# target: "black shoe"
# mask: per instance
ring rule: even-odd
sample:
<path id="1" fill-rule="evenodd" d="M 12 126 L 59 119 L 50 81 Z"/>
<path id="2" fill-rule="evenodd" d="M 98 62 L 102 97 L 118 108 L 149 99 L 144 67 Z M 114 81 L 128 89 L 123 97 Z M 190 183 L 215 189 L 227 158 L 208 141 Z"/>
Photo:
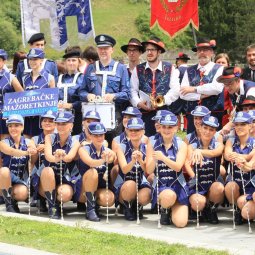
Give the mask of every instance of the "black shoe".
<path id="1" fill-rule="evenodd" d="M 80 212 L 85 212 L 86 211 L 86 207 L 85 203 L 83 203 L 77 202 L 77 210 Z"/>
<path id="2" fill-rule="evenodd" d="M 48 212 L 49 218 L 54 219 L 60 219 L 60 209 L 58 205 L 50 207 L 49 208 Z"/>
<path id="3" fill-rule="evenodd" d="M 190 206 L 189 208 L 189 220 L 196 220 L 197 219 L 197 215 L 196 211 L 194 211 Z"/>
<path id="4" fill-rule="evenodd" d="M 155 206 L 151 208 L 150 213 L 153 214 L 158 214 L 158 212 L 157 203 Z"/>
<path id="5" fill-rule="evenodd" d="M 13 205 L 6 205 L 6 212 L 17 213 Z"/>
<path id="6" fill-rule="evenodd" d="M 124 209 L 125 209 L 123 205 L 121 204 L 119 204 L 118 214 L 119 213 L 120 214 L 124 214 Z"/>
<path id="7" fill-rule="evenodd" d="M 129 221 L 133 221 L 136 220 L 136 217 L 134 212 L 132 208 L 132 207 L 128 208 L 125 208 L 124 211 L 124 215 L 125 219 Z"/>
<path id="8" fill-rule="evenodd" d="M 16 213 L 20 213 L 20 210 L 18 206 L 18 202 L 14 200 L 13 199 L 13 203 L 12 204 L 14 209 Z"/>
<path id="9" fill-rule="evenodd" d="M 241 211 L 238 207 L 235 211 L 234 216 L 234 220 L 236 225 L 242 225 L 244 223 L 241 213 Z"/>
<path id="10" fill-rule="evenodd" d="M 163 225 L 170 225 L 171 223 L 170 218 L 170 214 L 168 209 L 163 209 L 162 207 L 161 211 L 160 224 Z"/>
<path id="11" fill-rule="evenodd" d="M 4 199 L 1 195 L 0 197 L 0 205 L 6 204 L 5 203 Z"/>
<path id="12" fill-rule="evenodd" d="M 37 207 L 38 200 L 37 200 L 32 197 L 30 204 L 30 207 Z"/>
<path id="13" fill-rule="evenodd" d="M 100 219 L 96 213 L 94 209 L 93 209 L 88 212 L 86 212 L 86 219 L 90 220 L 88 221 L 99 222 L 100 220 Z"/>
<path id="14" fill-rule="evenodd" d="M 46 199 L 42 197 L 40 197 L 37 201 L 37 207 L 39 211 L 44 213 L 48 211 L 48 209 L 46 203 Z"/>
<path id="15" fill-rule="evenodd" d="M 213 205 L 209 205 L 209 210 L 207 211 L 208 215 L 207 214 L 208 218 L 208 222 L 211 224 L 218 224 L 219 222 L 217 214 L 217 208 Z"/>

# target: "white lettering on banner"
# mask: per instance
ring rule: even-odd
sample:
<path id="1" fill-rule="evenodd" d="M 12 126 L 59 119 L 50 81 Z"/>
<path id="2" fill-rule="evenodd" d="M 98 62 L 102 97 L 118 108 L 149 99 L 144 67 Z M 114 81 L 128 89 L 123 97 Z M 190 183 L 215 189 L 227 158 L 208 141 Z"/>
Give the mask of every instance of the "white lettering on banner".
<path id="1" fill-rule="evenodd" d="M 9 98 L 8 102 L 9 106 L 11 104 L 16 104 L 30 102 L 34 102 L 49 100 L 54 100 L 54 94 L 43 94 L 39 96 L 32 96 L 16 98 Z"/>

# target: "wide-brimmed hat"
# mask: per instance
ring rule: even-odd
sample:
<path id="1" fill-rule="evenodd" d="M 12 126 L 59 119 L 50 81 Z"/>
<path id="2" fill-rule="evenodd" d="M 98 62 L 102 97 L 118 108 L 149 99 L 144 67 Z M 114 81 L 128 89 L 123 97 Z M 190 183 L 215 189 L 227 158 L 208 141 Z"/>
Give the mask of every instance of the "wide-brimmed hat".
<path id="1" fill-rule="evenodd" d="M 167 114 L 169 115 L 162 116 L 159 121 L 159 122 L 161 125 L 170 126 L 176 126 L 178 122 L 178 119 L 176 115 Z"/>
<path id="2" fill-rule="evenodd" d="M 121 50 L 126 53 L 127 53 L 128 46 L 134 46 L 139 48 L 139 52 L 140 50 L 143 54 L 145 51 L 145 50 L 143 46 L 139 40 L 135 38 L 131 38 L 128 43 L 128 44 L 121 46 Z"/>
<path id="3" fill-rule="evenodd" d="M 163 53 L 167 50 L 165 50 L 165 46 L 163 42 L 157 37 L 153 37 L 151 38 L 147 41 L 142 42 L 142 44 L 144 47 L 145 48 L 147 44 L 152 44 L 156 46 L 157 46 L 158 49 L 162 51 L 160 52 Z"/>
<path id="4" fill-rule="evenodd" d="M 254 105 L 255 103 L 255 96 L 250 95 L 246 97 L 242 103 L 242 105 Z"/>
<path id="5" fill-rule="evenodd" d="M 182 60 L 190 60 L 190 57 L 186 54 L 182 52 L 179 52 L 178 55 L 179 56 L 175 59 L 177 60 L 181 59 Z"/>
<path id="6" fill-rule="evenodd" d="M 210 114 L 211 112 L 207 107 L 203 106 L 196 106 L 194 110 L 191 111 L 191 115 L 199 117 L 203 117 Z"/>
<path id="7" fill-rule="evenodd" d="M 213 116 L 205 116 L 204 118 L 203 116 L 202 123 L 204 124 L 211 127 L 217 128 L 219 127 L 219 123 L 217 118 Z"/>
<path id="8" fill-rule="evenodd" d="M 214 50 L 217 48 L 216 45 L 216 41 L 214 40 L 210 40 L 206 38 L 200 38 L 202 39 L 198 39 L 198 41 L 196 45 L 196 47 L 195 45 L 192 49 L 193 52 L 197 52 L 197 48 L 202 47 L 206 47 L 210 48 Z"/>
<path id="9" fill-rule="evenodd" d="M 10 115 L 8 119 L 7 118 L 6 122 L 7 127 L 9 124 L 20 124 L 24 126 L 24 119 L 21 115 L 17 114 L 14 114 Z"/>
<path id="10" fill-rule="evenodd" d="M 240 77 L 242 73 L 242 69 L 240 67 L 234 66 L 236 67 L 230 66 L 232 67 L 225 67 L 223 70 L 223 71 L 222 75 L 217 78 L 217 82 L 222 83 L 226 82 L 230 82 L 236 79 L 236 78 L 240 78 Z"/>
<path id="11" fill-rule="evenodd" d="M 93 122 L 89 124 L 88 129 L 90 133 L 94 135 L 98 135 L 105 134 L 107 132 L 105 126 L 104 127 L 103 123 L 97 122 Z"/>

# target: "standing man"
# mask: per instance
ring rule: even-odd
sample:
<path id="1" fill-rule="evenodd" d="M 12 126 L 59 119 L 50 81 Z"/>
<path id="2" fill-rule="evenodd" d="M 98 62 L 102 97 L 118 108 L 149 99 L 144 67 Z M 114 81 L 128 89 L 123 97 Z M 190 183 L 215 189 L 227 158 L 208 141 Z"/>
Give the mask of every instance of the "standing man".
<path id="1" fill-rule="evenodd" d="M 37 33 L 32 35 L 28 42 L 30 49 L 35 48 L 39 48 L 43 50 L 44 50 L 46 43 L 45 38 L 43 33 Z M 23 80 L 22 79 L 24 75 L 31 72 L 31 69 L 26 58 L 18 63 L 16 74 L 18 81 L 19 79 L 20 84 L 23 84 Z M 49 60 L 45 58 L 42 64 L 41 69 L 43 69 L 50 74 L 54 76 L 55 82 L 56 85 L 58 78 L 58 71 L 57 66 L 55 62 L 51 60 Z"/>
<path id="2" fill-rule="evenodd" d="M 211 115 L 216 116 L 221 124 L 224 113 L 224 105 L 223 88 L 223 84 L 217 82 L 217 78 L 221 75 L 223 70 L 223 66 L 216 64 L 212 61 L 216 47 L 216 42 L 213 40 L 204 39 L 200 39 L 197 44 L 191 51 L 197 52 L 198 60 L 198 64 L 188 67 L 184 75 L 181 85 L 180 94 L 181 92 L 181 99 L 185 100 L 184 110 L 186 114 L 187 120 L 187 133 L 192 133 L 195 129 L 192 119 L 191 111 L 195 109 L 196 106 L 201 105 L 205 106 L 211 111 Z"/>
<path id="3" fill-rule="evenodd" d="M 92 64 L 88 66 L 85 74 L 82 86 L 80 92 L 80 97 L 82 102 L 86 102 L 95 101 L 96 96 L 100 96 L 104 102 L 114 103 L 115 105 L 116 128 L 111 132 L 106 135 L 108 141 L 110 145 L 113 138 L 118 135 L 122 132 L 122 117 L 121 113 L 129 102 L 130 94 L 129 80 L 127 68 L 122 64 L 112 59 L 112 55 L 114 50 L 114 46 L 116 43 L 115 39 L 108 35 L 104 34 L 101 34 L 95 37 L 95 41 L 97 45 L 97 51 L 99 56 L 99 60 Z"/>
<path id="4" fill-rule="evenodd" d="M 242 78 L 245 80 L 255 81 L 255 44 L 250 44 L 246 49 L 246 57 L 248 65 L 248 66 L 243 69 L 243 73 L 241 77 Z"/>
<path id="5" fill-rule="evenodd" d="M 121 46 L 121 50 L 127 54 L 128 60 L 127 68 L 129 75 L 130 78 L 132 74 L 132 72 L 137 65 L 140 64 L 140 57 L 144 52 L 144 48 L 139 40 L 135 38 L 131 38 L 128 43 L 129 44 Z"/>
<path id="6" fill-rule="evenodd" d="M 151 124 L 151 120 L 156 114 L 156 110 L 168 109 L 168 106 L 178 99 L 180 86 L 179 81 L 179 72 L 174 67 L 171 63 L 166 62 L 160 60 L 160 55 L 165 52 L 164 43 L 160 39 L 156 37 L 152 37 L 151 39 L 142 43 L 146 52 L 147 62 L 138 65 L 133 71 L 130 82 L 131 82 L 131 102 L 133 106 L 141 109 L 143 121 L 145 122 L 145 134 L 148 136 L 153 136 L 156 132 L 154 125 Z M 148 100 L 149 96 L 155 103 L 150 104 Z"/>

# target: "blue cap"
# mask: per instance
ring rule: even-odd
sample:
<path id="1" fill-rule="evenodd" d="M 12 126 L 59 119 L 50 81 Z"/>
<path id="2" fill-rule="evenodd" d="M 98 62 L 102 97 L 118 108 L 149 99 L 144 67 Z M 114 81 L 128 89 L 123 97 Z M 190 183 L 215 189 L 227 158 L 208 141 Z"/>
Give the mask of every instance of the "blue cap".
<path id="1" fill-rule="evenodd" d="M 138 108 L 129 106 L 130 107 L 128 107 L 123 111 L 122 112 L 123 115 L 130 115 L 136 117 L 141 118 L 142 114 Z"/>
<path id="2" fill-rule="evenodd" d="M 130 129 L 135 129 L 139 130 L 140 129 L 144 129 L 144 123 L 142 119 L 140 118 L 131 118 L 133 119 L 129 119 L 127 124 L 127 128 Z"/>
<path id="3" fill-rule="evenodd" d="M 58 113 L 54 121 L 54 122 L 59 123 L 73 123 L 74 121 L 74 115 L 69 111 L 62 111 Z"/>
<path id="4" fill-rule="evenodd" d="M 101 119 L 101 118 L 98 112 L 93 110 L 89 111 L 87 111 L 83 117 L 83 121 L 85 119 L 96 119 L 100 121 Z"/>
<path id="5" fill-rule="evenodd" d="M 29 59 L 35 58 L 44 59 L 45 55 L 44 51 L 42 49 L 38 48 L 33 48 L 31 49 L 30 50 L 28 54 L 27 57 Z"/>
<path id="6" fill-rule="evenodd" d="M 213 116 L 205 116 L 204 118 L 203 116 L 202 123 L 204 124 L 211 127 L 217 128 L 219 127 L 219 123 L 217 118 Z"/>
<path id="7" fill-rule="evenodd" d="M 7 52 L 5 50 L 1 49 L 0 50 L 0 57 L 4 59 L 5 60 L 7 60 L 8 56 Z"/>
<path id="8" fill-rule="evenodd" d="M 116 44 L 116 40 L 110 36 L 105 34 L 99 34 L 101 35 L 97 35 L 95 38 L 95 41 L 97 45 L 97 47 L 107 47 L 111 46 L 112 47 Z"/>
<path id="9" fill-rule="evenodd" d="M 156 114 L 156 115 L 151 119 L 157 121 L 161 119 L 161 117 L 168 115 L 174 115 L 171 111 L 165 110 L 158 110 Z"/>
<path id="10" fill-rule="evenodd" d="M 176 126 L 178 122 L 178 120 L 177 116 L 169 114 L 166 115 L 161 117 L 159 121 L 159 122 L 161 125 L 172 126 Z"/>
<path id="11" fill-rule="evenodd" d="M 196 106 L 194 110 L 192 112 L 191 110 L 191 115 L 201 117 L 203 117 L 210 114 L 211 112 L 207 107 L 203 106 Z"/>
<path id="12" fill-rule="evenodd" d="M 20 124 L 24 125 L 24 120 L 22 116 L 18 114 L 13 114 L 11 115 L 10 115 L 6 122 L 7 127 L 9 124 Z"/>
<path id="13" fill-rule="evenodd" d="M 107 132 L 105 127 L 102 123 L 98 122 L 93 122 L 89 124 L 88 129 L 91 134 L 96 135 L 105 134 Z"/>
<path id="14" fill-rule="evenodd" d="M 249 110 L 248 113 L 251 117 L 253 121 L 254 119 L 255 121 L 255 110 Z"/>
<path id="15" fill-rule="evenodd" d="M 40 116 L 42 120 L 43 117 L 44 118 L 55 119 L 56 117 L 56 112 L 55 114 L 52 110 L 48 110 L 48 111 L 44 113 L 44 114 Z"/>
<path id="16" fill-rule="evenodd" d="M 243 111 L 236 113 L 235 117 L 234 118 L 233 123 L 250 123 L 252 122 L 252 118 L 250 114 L 246 112 L 241 112 Z"/>

